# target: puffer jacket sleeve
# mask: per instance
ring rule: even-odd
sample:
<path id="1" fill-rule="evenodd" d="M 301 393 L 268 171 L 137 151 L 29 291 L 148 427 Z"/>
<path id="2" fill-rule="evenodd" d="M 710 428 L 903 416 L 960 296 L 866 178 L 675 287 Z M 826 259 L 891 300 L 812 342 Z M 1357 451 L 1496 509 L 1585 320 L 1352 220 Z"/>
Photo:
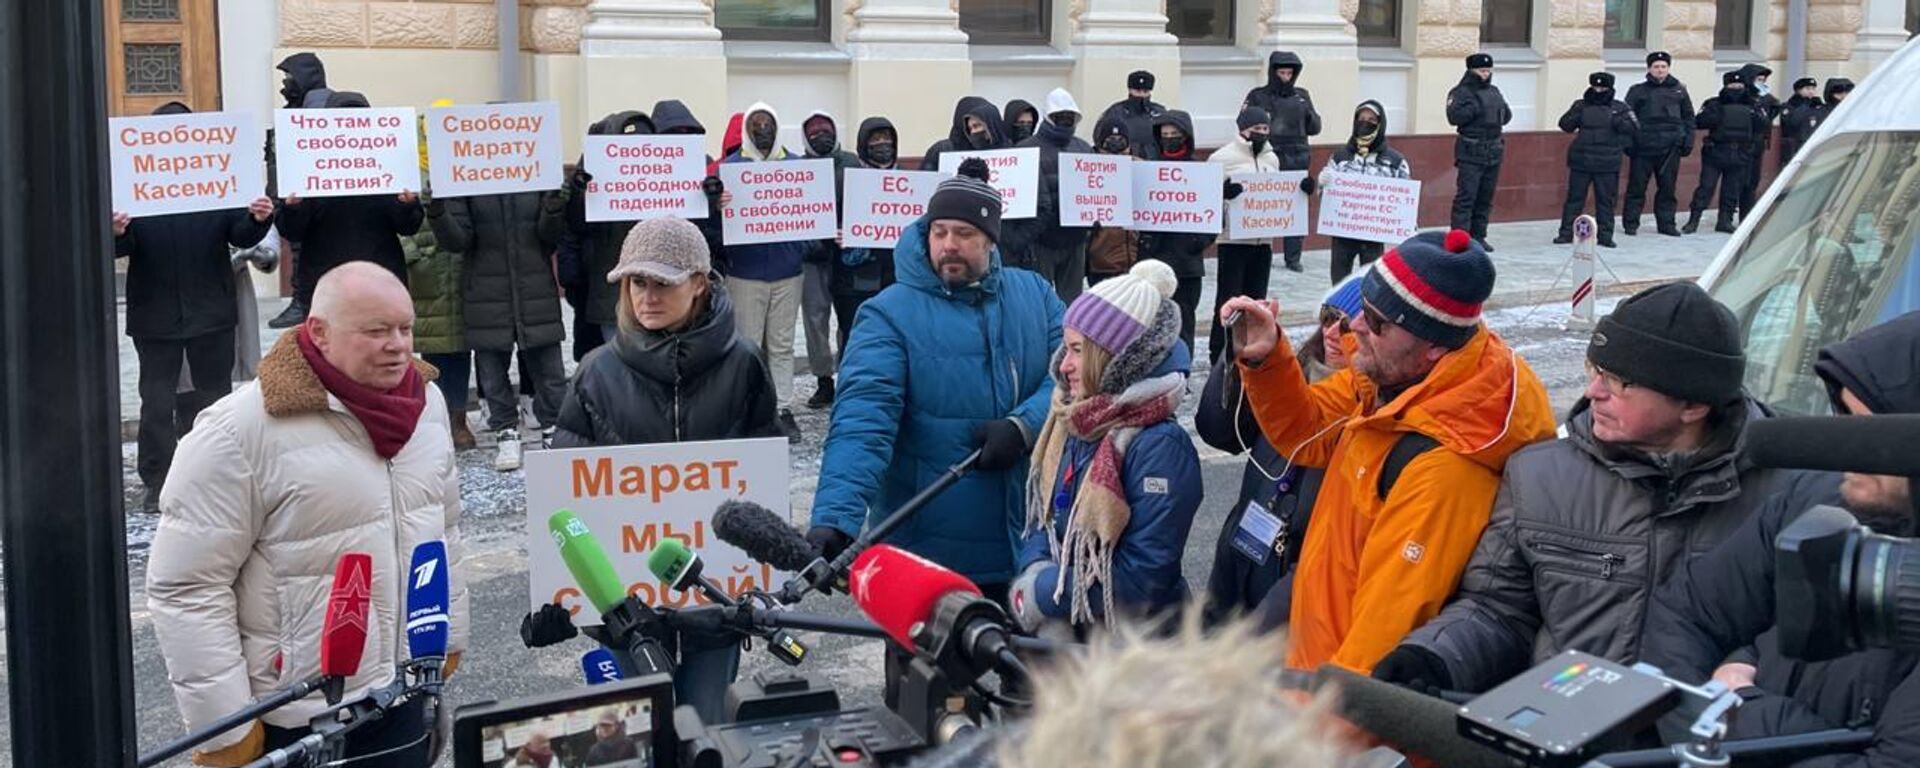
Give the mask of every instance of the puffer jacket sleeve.
<path id="1" fill-rule="evenodd" d="M 1141 433 L 1128 449 L 1122 471 L 1131 520 L 1112 554 L 1114 605 L 1125 613 L 1157 610 L 1175 604 L 1185 596 L 1181 565 L 1186 542 L 1204 492 L 1197 456 L 1184 432 L 1177 429 L 1149 429 Z M 1036 595 L 1041 613 L 1062 619 L 1070 615 L 1073 579 L 1055 564 L 1043 571 L 1036 582 Z M 1089 601 L 1095 616 L 1103 616 L 1104 599 L 1101 585 L 1089 590 Z M 1066 585 L 1057 590 L 1062 600 L 1055 601 L 1056 589 L 1064 578 Z"/>
<path id="2" fill-rule="evenodd" d="M 441 502 L 444 510 L 442 539 L 447 550 L 449 631 L 448 653 L 463 653 L 471 647 L 470 632 L 472 621 L 465 561 L 467 552 L 461 525 L 462 505 L 459 462 L 450 456 L 447 470 L 443 479 Z M 446 405 L 435 387 L 428 406 L 444 412 Z"/>
<path id="3" fill-rule="evenodd" d="M 1230 454 L 1237 455 L 1249 450 L 1253 441 L 1257 441 L 1260 428 L 1251 407 L 1245 403 L 1240 383 L 1239 370 L 1229 355 L 1224 355 L 1214 365 L 1202 391 L 1201 399 L 1194 415 L 1195 432 L 1207 445 Z"/>
<path id="4" fill-rule="evenodd" d="M 1920 765 L 1920 670 L 1908 674 L 1892 692 L 1883 711 L 1874 727 L 1874 739 L 1871 745 L 1860 753 L 1824 756 L 1794 763 L 1795 768 L 1889 768 Z"/>
<path id="5" fill-rule="evenodd" d="M 471 217 L 471 208 L 466 198 L 456 198 L 448 199 L 436 198 L 427 206 L 429 224 L 438 243 L 451 253 L 472 255 L 473 229 Z"/>
<path id="6" fill-rule="evenodd" d="M 1505 476 L 1490 519 L 1468 564 L 1457 595 L 1433 620 L 1413 631 L 1401 642 L 1430 650 L 1445 661 L 1455 691 L 1481 692 L 1530 667 L 1532 644 L 1540 624 L 1538 601 L 1534 592 L 1531 566 L 1525 559 L 1516 538 L 1516 518 L 1524 505 L 1514 471 Z"/>
<path id="7" fill-rule="evenodd" d="M 1729 653 L 1754 641 L 1774 620 L 1773 581 L 1774 562 L 1772 541 L 1789 518 L 1805 509 L 1790 490 L 1770 500 L 1712 551 L 1689 560 L 1655 592 L 1647 616 L 1641 660 L 1660 668 L 1666 675 L 1695 684 L 1706 680 Z"/>
<path id="8" fill-rule="evenodd" d="M 1294 457 L 1294 463 L 1303 467 L 1324 468 L 1329 462 L 1341 431 L 1335 423 L 1349 417 L 1356 398 L 1352 369 L 1343 369 L 1312 385 L 1307 383 L 1290 342 L 1282 334 L 1275 350 L 1258 367 L 1240 363 L 1240 374 L 1248 402 L 1264 435 L 1280 455 Z"/>
<path id="9" fill-rule="evenodd" d="M 240 444 L 229 412 L 211 408 L 180 443 L 160 503 L 162 515 L 153 541 L 146 583 L 149 611 L 177 704 L 189 730 L 200 728 L 251 703 L 252 693 L 247 664 L 242 651 L 235 585 L 259 535 L 265 514 L 256 490 L 252 460 Z M 214 738 L 201 748 L 212 751 L 238 742 L 247 732 L 243 726 Z"/>
<path id="10" fill-rule="evenodd" d="M 555 430 L 549 444 L 554 448 L 573 448 L 592 447 L 597 445 L 595 438 L 597 434 L 595 409 L 588 386 L 589 379 L 594 376 L 595 361 L 600 350 L 596 349 L 579 366 L 574 377 L 568 382 L 566 394 L 556 419 Z"/>
<path id="11" fill-rule="evenodd" d="M 1364 674 L 1409 633 L 1436 615 L 1454 590 L 1487 520 L 1500 478 L 1471 461 L 1448 450 L 1429 451 L 1409 463 L 1380 511 L 1362 549 L 1349 622 L 1351 629 L 1330 662 Z M 1410 554 L 1409 543 L 1419 545 L 1418 554 Z"/>
<path id="12" fill-rule="evenodd" d="M 864 526 L 867 510 L 880 491 L 884 474 L 889 466 L 905 408 L 908 364 L 904 328 L 870 301 L 858 310 L 839 370 L 839 389 L 821 465 L 835 470 L 822 473 L 811 513 L 811 525 L 834 528 L 855 537 Z M 1057 316 L 1053 330 L 1058 336 Z"/>
<path id="13" fill-rule="evenodd" d="M 1010 415 L 1022 426 L 1029 443 L 1038 435 L 1051 408 L 1054 386 L 1053 379 L 1049 376 L 1043 378 L 1037 390 L 1025 400 L 1018 404 Z M 1065 307 L 1054 291 L 1049 289 L 1037 291 L 1046 315 L 1045 321 L 1048 329 L 1047 351 L 1059 349 L 1063 342 L 1063 318 Z"/>

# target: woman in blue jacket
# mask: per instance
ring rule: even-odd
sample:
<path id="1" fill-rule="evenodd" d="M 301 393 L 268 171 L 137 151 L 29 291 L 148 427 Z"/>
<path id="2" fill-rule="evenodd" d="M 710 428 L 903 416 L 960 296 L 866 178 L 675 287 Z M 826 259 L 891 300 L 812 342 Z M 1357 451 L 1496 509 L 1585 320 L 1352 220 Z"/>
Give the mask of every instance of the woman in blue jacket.
<path id="1" fill-rule="evenodd" d="M 1141 261 L 1125 275 L 1101 282 L 1075 301 L 1064 317 L 1064 343 L 1054 357 L 1055 388 L 1051 411 L 1036 440 L 1027 487 L 1027 520 L 1019 558 L 1021 576 L 1014 582 L 1009 603 L 1023 625 L 1033 631 L 1049 620 L 1066 620 L 1078 629 L 1107 623 L 1114 616 L 1152 617 L 1184 602 L 1189 592 L 1181 571 L 1182 554 L 1203 493 L 1196 449 L 1174 417 L 1184 396 L 1190 355 L 1180 337 L 1180 310 L 1171 299 L 1178 281 L 1171 268 L 1158 261 Z"/>

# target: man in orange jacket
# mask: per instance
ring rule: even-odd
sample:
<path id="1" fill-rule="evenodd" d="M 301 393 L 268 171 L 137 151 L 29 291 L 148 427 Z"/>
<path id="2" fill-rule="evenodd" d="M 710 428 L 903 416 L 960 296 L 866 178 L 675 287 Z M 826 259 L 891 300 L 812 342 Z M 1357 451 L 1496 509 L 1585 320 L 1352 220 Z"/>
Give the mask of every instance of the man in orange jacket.
<path id="1" fill-rule="evenodd" d="M 1222 306 L 1221 321 L 1238 316 L 1234 332 L 1246 397 L 1265 435 L 1280 454 L 1303 466 L 1327 469 L 1294 578 L 1289 666 L 1308 670 L 1329 662 L 1365 674 L 1410 631 L 1436 615 L 1456 586 L 1491 511 L 1505 461 L 1520 447 L 1553 437 L 1555 425 L 1544 387 L 1524 361 L 1481 321 L 1481 308 L 1494 286 L 1494 268 L 1483 247 L 1462 231 L 1421 233 L 1386 253 L 1362 282 L 1362 313 L 1352 321 L 1353 365 L 1309 386 L 1293 350 L 1277 327 L 1278 302 L 1236 297 Z"/>

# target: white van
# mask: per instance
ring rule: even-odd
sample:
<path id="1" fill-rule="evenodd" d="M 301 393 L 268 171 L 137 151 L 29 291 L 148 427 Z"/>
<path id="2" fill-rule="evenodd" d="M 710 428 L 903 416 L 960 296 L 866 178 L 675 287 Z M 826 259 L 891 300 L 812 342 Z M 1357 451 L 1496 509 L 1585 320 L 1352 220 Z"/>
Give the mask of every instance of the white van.
<path id="1" fill-rule="evenodd" d="M 1915 40 L 1870 74 L 1817 130 L 1758 202 L 1756 213 L 1741 224 L 1699 283 L 1739 316 L 1747 342 L 1749 393 L 1788 414 L 1823 414 L 1830 411 L 1827 393 L 1811 370 L 1821 347 L 1920 307 L 1920 259 L 1916 255 L 1920 230 L 1920 40 Z"/>

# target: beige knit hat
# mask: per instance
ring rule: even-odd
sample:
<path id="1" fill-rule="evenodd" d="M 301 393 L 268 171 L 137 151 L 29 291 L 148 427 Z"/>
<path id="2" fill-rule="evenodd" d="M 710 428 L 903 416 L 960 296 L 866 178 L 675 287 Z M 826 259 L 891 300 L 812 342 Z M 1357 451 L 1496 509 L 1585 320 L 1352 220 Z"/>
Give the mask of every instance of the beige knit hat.
<path id="1" fill-rule="evenodd" d="M 675 285 L 683 284 L 694 274 L 708 274 L 712 270 L 707 242 L 698 228 L 687 220 L 669 217 L 641 221 L 630 230 L 622 246 L 618 264 L 606 277 L 608 283 L 617 283 L 626 277 L 642 275 Z"/>

